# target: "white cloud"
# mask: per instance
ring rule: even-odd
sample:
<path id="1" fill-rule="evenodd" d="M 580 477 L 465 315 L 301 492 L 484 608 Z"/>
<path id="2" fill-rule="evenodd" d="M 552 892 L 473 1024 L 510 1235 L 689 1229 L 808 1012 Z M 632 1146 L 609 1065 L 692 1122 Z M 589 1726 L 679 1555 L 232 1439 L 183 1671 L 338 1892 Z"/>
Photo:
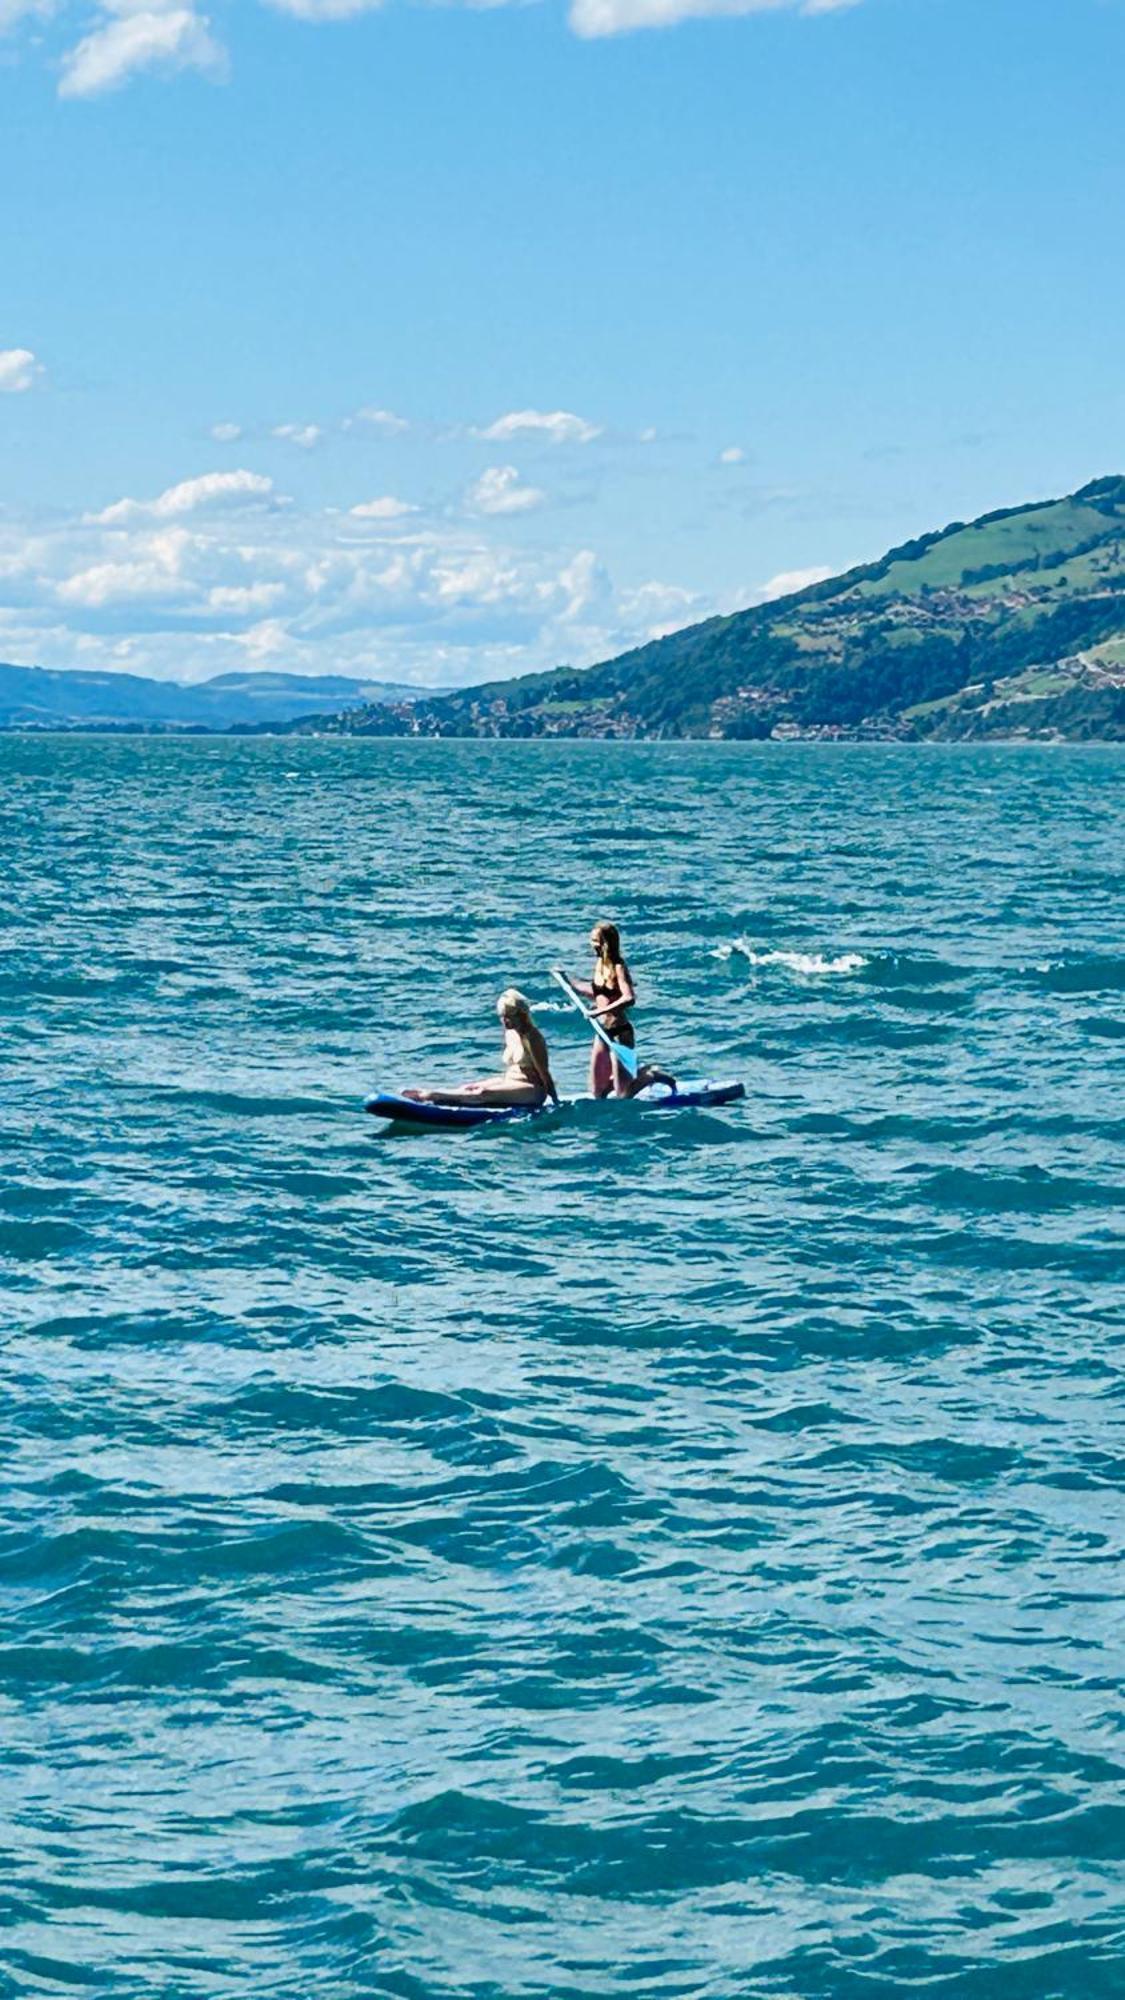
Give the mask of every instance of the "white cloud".
<path id="1" fill-rule="evenodd" d="M 210 435 L 216 442 L 227 443 L 239 440 L 242 435 L 242 426 L 232 422 L 221 422 L 211 426 Z"/>
<path id="2" fill-rule="evenodd" d="M 385 0 L 267 0 L 268 4 L 276 10 L 312 23 L 345 21 L 367 12 L 379 11 Z"/>
<path id="3" fill-rule="evenodd" d="M 0 35 L 9 32 L 24 20 L 34 17 L 46 17 L 53 11 L 54 0 L 0 0 Z"/>
<path id="4" fill-rule="evenodd" d="M 260 582 L 252 585 L 213 586 L 208 593 L 207 602 L 213 611 L 240 616 L 259 613 L 273 608 L 285 595 L 285 586 L 275 582 Z"/>
<path id="5" fill-rule="evenodd" d="M 730 466 L 742 464 L 745 460 L 746 455 L 744 449 L 738 446 L 728 446 L 719 453 L 719 463 Z"/>
<path id="6" fill-rule="evenodd" d="M 116 89 L 137 73 L 150 70 L 168 74 L 190 69 L 219 80 L 226 74 L 226 53 L 211 33 L 210 20 L 189 5 L 165 4 L 165 0 L 103 0 L 103 21 L 64 55 L 58 94 L 64 98 L 88 97 Z"/>
<path id="7" fill-rule="evenodd" d="M 303 424 L 287 423 L 273 427 L 272 435 L 276 438 L 291 443 L 303 449 L 312 449 L 322 440 L 324 433 L 320 427 L 312 423 Z"/>
<path id="8" fill-rule="evenodd" d="M 30 390 L 45 372 L 32 350 L 24 348 L 15 348 L 8 350 L 0 350 L 0 393 L 22 393 Z"/>
<path id="9" fill-rule="evenodd" d="M 350 510 L 351 517 L 362 520 L 390 521 L 417 513 L 417 506 L 389 495 L 385 495 L 354 506 Z"/>
<path id="10" fill-rule="evenodd" d="M 795 593 L 825 580 L 833 574 L 831 568 L 824 566 L 811 566 L 806 568 L 781 572 L 759 587 L 753 594 L 755 601 L 765 603 Z"/>
<path id="11" fill-rule="evenodd" d="M 468 491 L 466 503 L 471 512 L 487 515 L 508 515 L 530 511 L 544 504 L 547 495 L 539 489 L 522 484 L 517 467 L 507 466 L 487 468 Z"/>
<path id="12" fill-rule="evenodd" d="M 214 472 L 185 480 L 167 489 L 155 499 L 147 502 L 125 497 L 89 518 L 98 525 L 118 525 L 147 518 L 164 519 L 187 515 L 204 508 L 235 507 L 278 501 L 273 481 L 265 476 L 242 469 L 229 472 Z"/>
<path id="13" fill-rule="evenodd" d="M 63 602 L 98 610 L 115 602 L 134 602 L 139 599 L 158 598 L 166 602 L 182 594 L 187 586 L 184 574 L 184 558 L 193 541 L 184 529 L 174 529 L 139 539 L 128 560 L 96 563 L 58 583 L 57 596 Z"/>
<path id="14" fill-rule="evenodd" d="M 647 640 L 654 640 L 675 631 L 706 614 L 703 602 L 698 595 L 682 588 L 657 581 L 651 581 L 624 596 L 620 607 L 630 627 L 639 628 L 638 636 Z"/>
<path id="15" fill-rule="evenodd" d="M 612 586 L 608 573 L 594 551 L 586 549 L 579 551 L 546 587 L 549 592 L 562 591 L 563 599 L 559 612 L 560 621 L 572 625 L 599 609 L 608 613 L 614 608 Z"/>
<path id="16" fill-rule="evenodd" d="M 361 425 L 368 426 L 387 435 L 400 434 L 410 429 L 408 421 L 390 410 L 365 405 L 345 421 L 345 429 L 351 429 Z"/>
<path id="17" fill-rule="evenodd" d="M 249 661 L 251 668 L 262 670 L 269 668 L 278 658 L 293 654 L 293 636 L 281 619 L 271 619 L 258 622 L 242 635 L 239 642 Z"/>
<path id="18" fill-rule="evenodd" d="M 143 73 L 172 76 L 189 70 L 220 81 L 228 75 L 228 53 L 214 32 L 211 18 L 192 0 L 97 0 L 91 28 L 62 55 L 58 91 L 62 98 L 84 98 L 115 90 Z M 596 38 L 673 25 L 689 19 L 731 17 L 789 9 L 813 17 L 861 4 L 861 0 L 570 0 L 569 23 L 574 33 L 583 38 Z M 264 0 L 273 10 L 310 24 L 341 23 L 378 10 L 385 0 Z M 63 11 L 63 0 L 0 0 L 0 36 L 29 20 Z M 488 0 L 463 0 L 468 6 L 488 4 Z"/>
<path id="19" fill-rule="evenodd" d="M 569 23 L 574 32 L 582 38 L 599 38 L 647 28 L 669 27 L 685 20 L 742 16 L 788 8 L 809 15 L 824 14 L 859 4 L 859 0 L 571 0 Z"/>
<path id="20" fill-rule="evenodd" d="M 601 428 L 574 414 L 566 411 L 543 412 L 527 409 L 502 415 L 487 427 L 476 431 L 474 435 L 489 441 L 506 441 L 515 437 L 539 435 L 553 444 L 573 443 L 588 444 L 601 435 Z"/>
<path id="21" fill-rule="evenodd" d="M 519 541 L 507 528 L 536 496 L 510 467 L 497 466 L 484 496 L 501 512 L 457 519 L 452 513 L 351 512 L 284 505 L 261 474 L 210 474 L 169 487 L 154 499 L 127 501 L 97 513 L 23 523 L 10 511 L 0 511 L 0 657 L 29 663 L 98 667 L 177 679 L 282 663 L 294 670 L 452 684 L 601 659 L 715 608 L 671 582 L 620 591 L 595 549 Z"/>

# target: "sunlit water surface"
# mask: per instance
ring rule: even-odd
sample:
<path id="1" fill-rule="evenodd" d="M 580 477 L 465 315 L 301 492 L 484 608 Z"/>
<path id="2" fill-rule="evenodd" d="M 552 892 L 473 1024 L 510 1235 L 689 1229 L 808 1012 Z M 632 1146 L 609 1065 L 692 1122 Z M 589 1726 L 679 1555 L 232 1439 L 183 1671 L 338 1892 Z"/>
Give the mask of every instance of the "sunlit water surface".
<path id="1" fill-rule="evenodd" d="M 11 1995 L 524 2000 L 524 1996 L 934 1996 L 936 2000 L 1092 2000 L 1125 1992 L 1125 1803 L 1121 1730 L 1125 1056 L 1125 752 L 1109 750 L 435 744 L 0 738 L 3 1396 L 0 1960 Z M 490 1068 L 501 985 L 559 1002 L 546 973 L 604 913 L 621 921 L 641 990 L 641 1045 L 689 1075 L 744 1076 L 746 1105 L 665 1117 L 587 1103 L 516 1129 L 402 1138 L 362 1115 L 365 1093 Z M 564 1089 L 582 1088 L 582 1025 L 557 1007 L 541 1014 Z"/>

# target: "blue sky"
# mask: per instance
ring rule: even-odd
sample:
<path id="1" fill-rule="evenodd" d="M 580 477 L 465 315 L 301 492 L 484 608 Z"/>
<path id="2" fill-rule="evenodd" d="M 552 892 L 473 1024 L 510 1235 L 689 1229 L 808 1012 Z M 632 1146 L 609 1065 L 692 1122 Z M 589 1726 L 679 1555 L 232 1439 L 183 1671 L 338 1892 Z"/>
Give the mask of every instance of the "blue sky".
<path id="1" fill-rule="evenodd" d="M 869 556 L 919 530 L 1125 469 L 1125 280 L 1119 244 L 1125 193 L 1125 0 L 734 0 L 586 0 L 478 8 L 353 0 L 0 0 L 0 446 L 0 659 L 194 677 L 253 666 L 444 683 L 604 656 L 647 636 Z"/>

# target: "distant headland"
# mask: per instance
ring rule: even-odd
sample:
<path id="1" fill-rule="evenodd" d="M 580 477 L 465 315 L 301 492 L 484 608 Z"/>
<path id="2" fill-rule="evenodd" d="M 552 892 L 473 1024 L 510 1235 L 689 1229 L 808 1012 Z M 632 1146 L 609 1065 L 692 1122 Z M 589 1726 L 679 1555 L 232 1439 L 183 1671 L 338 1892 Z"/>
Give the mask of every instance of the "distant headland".
<path id="1" fill-rule="evenodd" d="M 197 682 L 161 681 L 130 673 L 89 669 L 49 669 L 0 662 L 0 730 L 141 733 L 229 732 L 284 726 L 306 716 L 337 715 L 347 706 L 393 699 L 400 708 L 416 691 L 404 686 L 338 676 L 308 676 L 266 671 L 229 672 Z"/>

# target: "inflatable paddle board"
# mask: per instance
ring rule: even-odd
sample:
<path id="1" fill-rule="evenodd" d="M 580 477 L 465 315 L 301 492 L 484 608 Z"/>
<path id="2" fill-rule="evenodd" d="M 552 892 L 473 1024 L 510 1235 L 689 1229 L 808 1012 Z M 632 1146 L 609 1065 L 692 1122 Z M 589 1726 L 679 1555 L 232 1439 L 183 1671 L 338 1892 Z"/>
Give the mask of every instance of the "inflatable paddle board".
<path id="1" fill-rule="evenodd" d="M 462 1129 L 542 1116 L 556 1108 L 549 1103 L 542 1106 L 487 1107 L 442 1105 L 382 1092 L 366 1100 L 365 1111 L 389 1122 L 441 1129 Z M 745 1098 L 745 1085 L 739 1080 L 722 1082 L 686 1082 L 673 1092 L 656 1085 L 628 1100 L 612 1099 L 597 1100 L 607 1105 L 626 1102 L 643 1110 L 674 1111 L 689 1108 L 712 1108 Z M 592 1099 L 564 1100 L 564 1104 L 596 1101 Z"/>

